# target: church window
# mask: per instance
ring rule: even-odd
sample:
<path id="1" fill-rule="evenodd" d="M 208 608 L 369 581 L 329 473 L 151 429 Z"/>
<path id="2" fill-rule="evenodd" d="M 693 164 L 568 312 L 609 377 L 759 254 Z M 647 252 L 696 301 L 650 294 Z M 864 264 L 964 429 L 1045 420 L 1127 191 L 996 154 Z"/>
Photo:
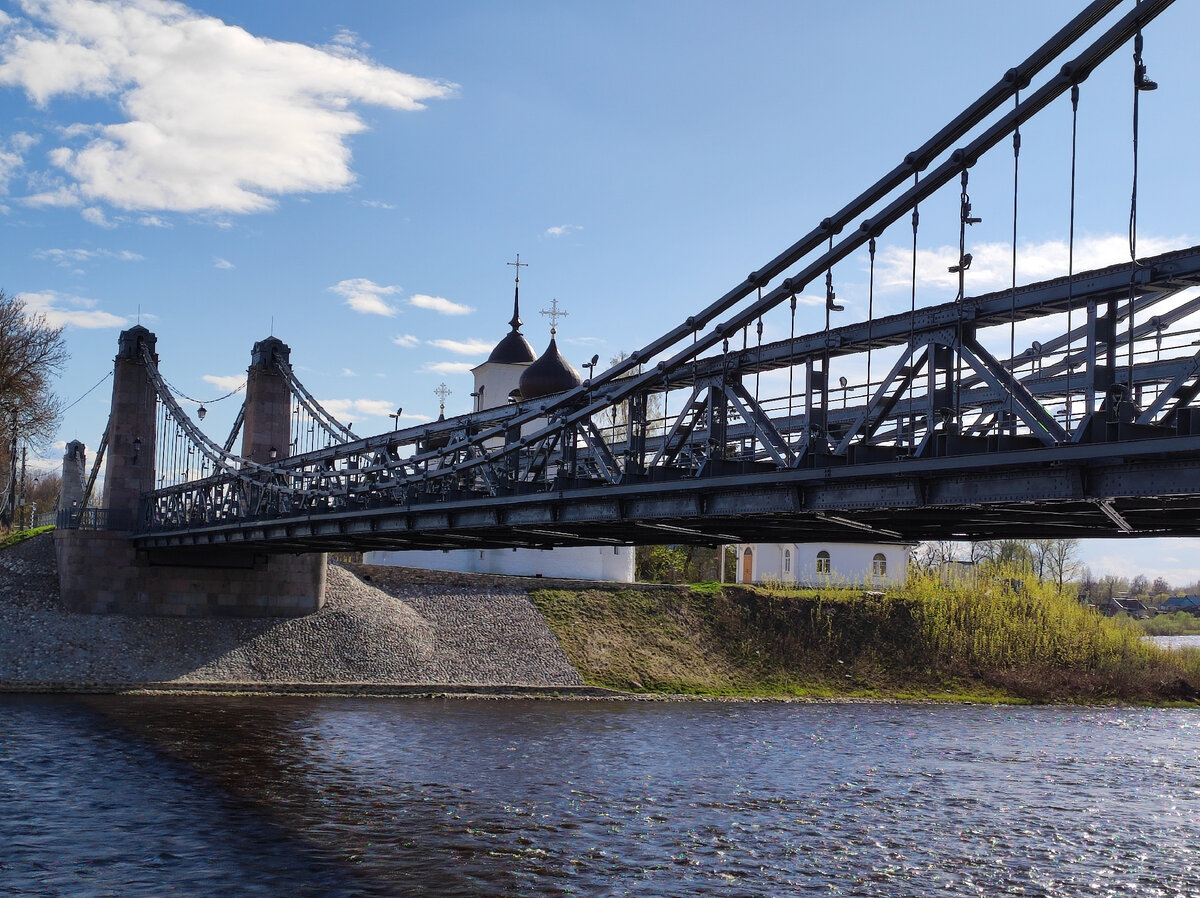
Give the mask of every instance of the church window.
<path id="1" fill-rule="evenodd" d="M 791 550 L 784 550 L 783 559 L 783 573 L 791 573 L 791 567 L 792 559 Z"/>
<path id="2" fill-rule="evenodd" d="M 816 574 L 831 574 L 831 558 L 829 552 L 822 550 L 817 553 L 816 560 Z"/>
<path id="3" fill-rule="evenodd" d="M 882 553 L 876 553 L 873 558 L 872 571 L 873 576 L 879 577 L 886 576 L 887 570 L 887 563 L 886 556 Z"/>

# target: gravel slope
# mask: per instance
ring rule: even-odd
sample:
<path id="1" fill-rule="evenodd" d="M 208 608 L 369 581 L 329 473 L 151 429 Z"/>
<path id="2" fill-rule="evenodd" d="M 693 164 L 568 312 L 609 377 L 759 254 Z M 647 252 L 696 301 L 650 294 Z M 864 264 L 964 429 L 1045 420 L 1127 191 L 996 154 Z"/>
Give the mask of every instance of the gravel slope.
<path id="1" fill-rule="evenodd" d="M 566 687 L 583 685 L 557 641 L 523 591 L 490 586 L 407 584 L 397 570 L 387 578 L 387 593 L 333 564 L 329 566 L 325 606 L 316 613 L 298 619 L 210 620 L 79 614 L 67 611 L 59 600 L 52 536 L 47 533 L 0 552 L 0 687 L 26 688 L 32 685 L 247 684 L 349 684 L 493 687 L 500 686 Z"/>

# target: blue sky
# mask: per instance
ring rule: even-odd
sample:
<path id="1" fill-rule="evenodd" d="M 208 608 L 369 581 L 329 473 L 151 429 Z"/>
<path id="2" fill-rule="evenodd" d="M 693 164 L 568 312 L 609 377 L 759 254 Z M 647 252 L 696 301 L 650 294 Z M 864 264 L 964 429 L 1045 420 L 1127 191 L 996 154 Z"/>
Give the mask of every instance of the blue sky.
<path id="1" fill-rule="evenodd" d="M 539 352 L 548 340 L 548 321 L 537 313 L 555 299 L 570 313 L 560 325 L 560 347 L 575 364 L 639 347 L 726 291 L 895 164 L 1062 25 L 1075 4 L 1015 1 L 999 4 L 859 2 L 645 2 L 575 3 L 219 2 L 0 0 L 0 220 L 5 268 L 0 286 L 64 325 L 71 362 L 57 388 L 72 403 L 109 372 L 119 330 L 139 321 L 158 334 L 162 373 L 187 397 L 212 400 L 242 382 L 252 343 L 272 333 L 291 345 L 293 362 L 309 390 L 360 433 L 390 430 L 387 413 L 403 406 L 405 424 L 438 415 L 437 384 L 449 386 L 448 415 L 470 409 L 470 369 L 504 333 L 511 308 L 511 260 L 521 253 L 524 330 Z M 1139 248 L 1147 253 L 1196 243 L 1195 111 L 1199 106 L 1193 42 L 1200 20 L 1196 4 L 1178 2 L 1146 34 L 1146 63 L 1161 90 L 1142 96 Z M 1085 82 L 1081 101 L 1077 265 L 1119 261 L 1127 223 L 1130 187 L 1130 57 L 1126 48 Z M 1025 280 L 1064 273 L 1070 115 L 1066 101 L 1024 129 L 1018 232 Z M 1012 200 L 1011 150 L 986 157 L 972 172 L 971 195 L 984 222 L 971 233 L 976 259 L 967 290 L 978 292 L 1007 284 Z M 957 239 L 957 185 L 927 203 L 922 214 L 919 304 L 952 300 L 944 260 Z M 1159 572 L 1180 581 L 1200 578 L 1192 540 L 1089 545 L 1093 570 Z M 908 308 L 908 232 L 881 238 L 876 301 L 880 313 Z M 109 406 L 107 382 L 67 411 L 59 438 L 98 445 Z M 846 321 L 865 317 L 865 257 L 857 256 L 835 272 Z M 236 411 L 237 397 L 209 405 L 209 433 L 223 438 Z M 821 308 L 804 303 L 796 327 L 809 331 L 824 325 Z M 786 334 L 787 322 L 768 319 L 766 339 Z M 41 452 L 53 467 L 61 456 L 61 442 Z"/>

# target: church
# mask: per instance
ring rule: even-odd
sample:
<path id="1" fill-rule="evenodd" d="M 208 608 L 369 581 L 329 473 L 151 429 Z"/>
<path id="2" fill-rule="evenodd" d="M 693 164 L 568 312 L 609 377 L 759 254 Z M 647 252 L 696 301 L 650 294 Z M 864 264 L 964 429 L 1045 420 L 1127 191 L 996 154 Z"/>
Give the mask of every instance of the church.
<path id="1" fill-rule="evenodd" d="M 365 553 L 364 562 L 445 571 L 626 582 L 634 582 L 635 550 L 629 546 L 572 546 L 549 549 L 479 549 L 376 551 Z M 535 399 L 569 390 L 580 385 L 583 379 L 557 348 L 555 322 L 561 312 L 553 305 L 550 343 L 539 358 L 523 333 L 519 307 L 520 263 L 518 259 L 516 277 L 510 331 L 495 345 L 486 361 L 472 369 L 474 410 L 481 411 L 506 405 L 510 402 Z M 526 431 L 540 429 L 544 422 L 536 421 L 526 425 Z"/>

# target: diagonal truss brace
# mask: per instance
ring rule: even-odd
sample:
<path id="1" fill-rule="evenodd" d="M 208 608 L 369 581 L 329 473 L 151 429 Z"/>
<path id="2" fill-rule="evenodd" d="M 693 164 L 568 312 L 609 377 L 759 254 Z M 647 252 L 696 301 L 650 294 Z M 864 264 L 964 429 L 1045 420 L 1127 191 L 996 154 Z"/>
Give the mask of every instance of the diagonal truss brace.
<path id="1" fill-rule="evenodd" d="M 605 481 L 609 483 L 615 483 L 619 481 L 622 473 L 619 465 L 610 448 L 592 419 L 588 418 L 584 421 L 585 426 L 579 430 L 579 435 L 593 454 L 593 459 Z"/>
<path id="2" fill-rule="evenodd" d="M 914 364 L 909 364 L 915 353 L 916 346 L 909 346 L 902 353 L 887 376 L 882 381 L 863 410 L 851 425 L 833 452 L 834 455 L 845 455 L 852 442 L 860 435 L 869 440 L 877 429 L 888 416 L 923 368 L 928 357 L 928 351 L 923 352 Z"/>
<path id="3" fill-rule="evenodd" d="M 1200 374 L 1200 351 L 1192 357 L 1189 364 L 1161 390 L 1155 400 L 1136 420 L 1139 425 L 1155 424 L 1155 419 L 1173 398 L 1178 400 L 1172 409 L 1170 415 L 1187 405 L 1200 389 L 1200 385 L 1195 386 L 1186 391 L 1183 390 L 1184 385 Z"/>
<path id="4" fill-rule="evenodd" d="M 746 422 L 750 423 L 763 446 L 778 465 L 783 468 L 790 467 L 795 460 L 795 454 L 769 417 L 738 379 L 724 386 L 724 394 Z"/>
<path id="5" fill-rule="evenodd" d="M 981 345 L 974 336 L 964 336 L 961 341 L 954 339 L 955 346 L 961 357 L 967 361 L 989 386 L 1011 398 L 1013 411 L 1043 444 L 1048 446 L 1071 441 L 1070 435 L 1038 401 L 1023 383 L 1006 367 Z"/>

